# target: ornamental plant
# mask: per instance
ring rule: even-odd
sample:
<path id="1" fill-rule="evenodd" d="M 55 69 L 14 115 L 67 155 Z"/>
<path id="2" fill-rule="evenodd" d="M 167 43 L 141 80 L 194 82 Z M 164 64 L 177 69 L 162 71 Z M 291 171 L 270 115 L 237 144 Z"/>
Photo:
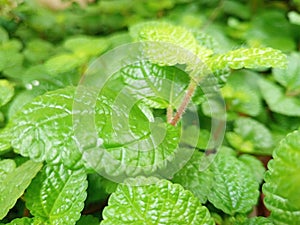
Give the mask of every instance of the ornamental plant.
<path id="1" fill-rule="evenodd" d="M 265 39 L 271 32 L 262 28 L 266 24 L 259 24 L 255 29 L 248 24 L 260 23 L 248 15 L 248 8 L 238 1 L 224 1 L 222 13 L 230 15 L 227 33 L 215 24 L 210 29 L 199 29 L 199 24 L 192 22 L 183 23 L 180 19 L 185 18 L 191 21 L 199 15 L 204 6 L 211 10 L 209 3 L 186 3 L 182 1 L 154 1 L 129 5 L 127 1 L 119 1 L 124 8 L 119 16 L 127 18 L 122 24 L 117 12 L 117 4 L 109 1 L 96 1 L 87 5 L 68 4 L 68 8 L 50 10 L 34 1 L 28 1 L 15 5 L 7 4 L 1 20 L 0 39 L 0 208 L 0 224 L 94 225 L 153 224 L 225 224 L 249 225 L 254 224 L 299 224 L 300 196 L 299 166 L 297 161 L 300 157 L 299 104 L 299 54 L 286 32 L 276 37 L 289 40 L 286 45 L 278 48 L 276 40 L 267 45 Z M 257 15 L 262 18 L 280 18 L 288 31 L 299 29 L 295 15 L 290 13 L 293 23 L 284 20 L 276 10 Z M 86 21 L 92 21 L 99 10 L 103 13 L 100 21 L 107 23 L 106 30 Z M 145 20 L 165 11 L 164 19 Z M 252 33 L 261 29 L 265 34 L 247 37 Z M 230 47 L 233 41 L 241 40 L 244 44 Z M 131 11 L 136 12 L 136 17 L 125 15 Z M 116 32 L 127 26 L 129 31 Z M 71 23 L 60 22 L 67 18 Z M 246 9 L 242 16 L 239 9 Z M 33 14 L 35 7 L 41 8 Z M 192 6 L 199 8 L 193 12 Z"/>

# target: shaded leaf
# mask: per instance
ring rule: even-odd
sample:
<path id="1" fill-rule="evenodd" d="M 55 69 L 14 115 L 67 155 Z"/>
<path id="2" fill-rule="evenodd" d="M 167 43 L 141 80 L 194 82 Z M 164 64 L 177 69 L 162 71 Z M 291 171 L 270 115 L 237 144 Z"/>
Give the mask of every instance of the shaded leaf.
<path id="1" fill-rule="evenodd" d="M 12 98 L 14 94 L 14 85 L 7 80 L 2 80 L 4 79 L 0 80 L 0 107 L 8 103 Z"/>

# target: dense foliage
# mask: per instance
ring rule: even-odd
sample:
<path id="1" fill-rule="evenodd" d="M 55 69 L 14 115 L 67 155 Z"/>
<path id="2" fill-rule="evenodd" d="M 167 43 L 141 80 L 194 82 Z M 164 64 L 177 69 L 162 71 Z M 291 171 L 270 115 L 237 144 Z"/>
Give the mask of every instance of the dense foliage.
<path id="1" fill-rule="evenodd" d="M 214 0 L 210 1 L 176 0 L 53 1 L 43 0 L 0 0 L 0 224 L 23 225 L 39 224 L 60 225 L 177 224 L 296 225 L 300 224 L 300 96 L 300 1 Z M 95 71 L 93 66 L 99 57 L 107 57 L 114 73 L 103 82 L 90 83 L 86 86 L 82 85 Z M 128 46 L 141 48 L 148 60 L 124 65 L 119 69 L 114 62 L 127 50 Z M 214 93 L 220 94 L 222 99 L 211 97 Z M 112 50 L 116 51 L 115 58 L 110 58 Z M 217 120 L 222 128 L 214 127 Z M 198 124 L 193 120 L 196 113 Z M 91 122 L 95 131 L 89 129 Z"/>

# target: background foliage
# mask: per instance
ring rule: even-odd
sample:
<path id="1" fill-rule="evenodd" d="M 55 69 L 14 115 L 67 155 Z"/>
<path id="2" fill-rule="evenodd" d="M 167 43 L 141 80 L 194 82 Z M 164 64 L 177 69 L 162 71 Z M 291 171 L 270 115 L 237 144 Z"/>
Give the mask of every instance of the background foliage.
<path id="1" fill-rule="evenodd" d="M 224 0 L 151 0 L 99 0 L 92 1 L 0 0 L 0 211 L 0 223 L 13 225 L 30 224 L 91 224 L 233 224 L 242 225 L 259 224 L 298 225 L 300 216 L 300 178 L 299 173 L 300 147 L 300 52 L 300 1 Z M 192 100 L 198 107 L 197 112 L 201 121 L 201 131 L 197 143 L 197 149 L 184 167 L 168 180 L 141 176 L 118 185 L 85 167 L 74 139 L 71 114 L 75 88 L 90 62 L 104 53 L 122 44 L 149 40 L 169 42 L 188 49 L 199 57 L 209 68 L 216 78 L 226 105 L 226 131 L 223 143 L 215 156 L 214 146 L 208 146 L 211 113 L 202 92 L 197 89 Z M 140 104 L 135 105 L 129 116 L 130 129 L 135 133 L 130 140 L 145 139 L 154 114 L 160 116 L 167 127 L 167 134 L 162 145 L 150 152 L 158 151 L 154 163 L 147 160 L 154 155 L 142 154 L 138 151 L 123 158 L 127 166 L 139 164 L 148 174 L 157 167 L 162 168 L 161 160 L 173 156 L 180 137 L 180 124 L 174 127 L 167 123 L 165 112 L 170 105 L 173 111 L 178 107 L 190 80 L 189 74 L 179 71 L 172 66 L 184 58 L 169 64 L 159 65 L 152 63 L 129 66 L 116 73 L 113 79 L 108 82 L 97 101 L 98 119 L 97 128 L 102 131 L 99 135 L 116 159 L 120 159 L 120 152 L 132 150 L 125 131 L 120 129 L 116 135 L 108 122 L 112 112 L 120 111 L 120 118 L 126 118 L 124 107 L 113 108 L 112 103 L 124 85 L 146 100 Z M 196 128 L 191 126 L 184 128 L 186 132 L 185 143 L 188 147 Z M 161 80 L 170 79 L 176 84 L 174 93 L 165 92 L 170 88 Z M 205 170 L 200 169 L 210 157 L 215 157 L 212 164 Z M 105 164 L 104 159 L 102 165 L 108 174 L 114 172 L 115 168 Z M 134 174 L 139 172 L 121 168 L 115 175 L 125 173 Z M 148 70 L 155 79 L 148 80 Z"/>

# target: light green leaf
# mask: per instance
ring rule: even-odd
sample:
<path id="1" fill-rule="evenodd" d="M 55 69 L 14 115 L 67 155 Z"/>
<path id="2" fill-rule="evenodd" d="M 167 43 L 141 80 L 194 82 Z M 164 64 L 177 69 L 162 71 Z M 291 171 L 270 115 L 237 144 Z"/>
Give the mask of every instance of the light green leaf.
<path id="1" fill-rule="evenodd" d="M 243 222 L 236 224 L 237 225 L 274 225 L 274 221 L 273 223 L 272 219 L 264 217 L 252 217 L 254 218 L 250 218 Z"/>
<path id="2" fill-rule="evenodd" d="M 211 187 L 211 190 L 208 196 L 208 200 L 217 208 L 230 215 L 233 215 L 237 213 L 248 213 L 257 202 L 259 194 L 258 187 L 259 189 L 259 184 L 256 179 L 252 174 L 250 169 L 242 162 L 237 159 L 236 157 L 226 154 L 219 153 L 213 162 L 210 168 L 213 174 L 213 183 Z"/>
<path id="3" fill-rule="evenodd" d="M 289 134 L 283 139 L 273 153 L 273 159 L 268 164 L 268 170 L 265 176 L 265 183 L 263 186 L 263 192 L 265 195 L 264 202 L 266 206 L 271 212 L 271 216 L 275 224 L 282 225 L 296 225 L 300 224 L 300 176 L 299 172 L 300 168 L 299 164 L 300 156 L 300 131 L 296 131 Z"/>
<path id="4" fill-rule="evenodd" d="M 229 143 L 235 148 L 240 151 L 251 153 L 266 154 L 270 154 L 272 148 L 274 143 L 273 142 L 272 136 L 269 130 L 262 124 L 257 121 L 250 118 L 246 118 L 240 117 L 234 123 L 234 132 L 227 132 L 226 137 Z"/>
<path id="5" fill-rule="evenodd" d="M 195 151 L 193 156 L 192 157 L 188 162 L 179 172 L 175 174 L 172 180 L 173 182 L 181 184 L 184 188 L 190 191 L 197 197 L 200 199 L 201 203 L 205 203 L 207 199 L 207 196 L 211 189 L 213 174 L 208 168 L 203 171 L 202 167 L 204 163 L 203 158 L 205 158 L 205 154 L 197 151 Z"/>
<path id="6" fill-rule="evenodd" d="M 14 94 L 14 85 L 7 80 L 2 80 L 4 79 L 0 80 L 0 107 L 8 103 L 12 98 Z"/>
<path id="7" fill-rule="evenodd" d="M 9 174 L 10 173 L 14 171 L 16 167 L 16 165 L 14 161 L 10 159 L 4 159 L 6 160 L 1 160 L 0 163 L 0 187 L 4 181 Z"/>
<path id="8" fill-rule="evenodd" d="M 288 56 L 288 65 L 286 69 L 274 69 L 273 72 L 274 77 L 276 80 L 278 82 L 283 86 L 286 88 L 286 95 L 288 96 L 292 96 L 299 95 L 300 93 L 300 67 L 299 63 L 300 59 L 300 53 L 295 52 Z"/>
<path id="9" fill-rule="evenodd" d="M 196 55 L 202 60 L 204 60 L 214 52 L 212 50 L 198 44 L 198 42 L 194 36 L 192 32 L 183 27 L 170 24 L 166 22 L 158 22 L 148 22 L 140 23 L 131 27 L 130 28 L 130 33 L 135 40 L 140 41 L 162 42 L 168 43 L 179 46 L 188 51 L 190 51 Z M 165 65 L 186 64 L 188 59 L 184 58 L 183 56 L 178 54 L 175 49 L 169 49 L 165 53 L 164 57 L 160 57 L 157 53 L 157 60 L 161 63 Z M 174 59 L 174 55 L 176 56 Z"/>
<path id="10" fill-rule="evenodd" d="M 287 63 L 286 59 L 286 55 L 284 55 L 281 51 L 270 48 L 239 48 L 241 49 L 233 50 L 223 54 L 218 54 L 208 59 L 207 64 L 212 71 L 216 71 L 224 69 L 236 69 L 249 68 L 253 69 L 265 67 L 285 68 Z"/>
<path id="11" fill-rule="evenodd" d="M 300 14 L 298 12 L 294 11 L 290 11 L 288 14 L 289 21 L 293 24 L 300 25 Z"/>
<path id="12" fill-rule="evenodd" d="M 72 51 L 76 56 L 81 57 L 88 57 L 95 56 L 99 55 L 107 49 L 109 45 L 107 41 L 106 40 L 102 38 L 98 38 L 90 36 L 74 36 L 68 39 L 67 39 L 64 45 L 65 48 Z"/>
<path id="13" fill-rule="evenodd" d="M 73 71 L 79 68 L 80 65 L 83 64 L 84 60 L 81 59 L 75 55 L 71 54 L 61 54 L 56 56 L 55 56 L 46 61 L 45 64 L 47 71 L 53 76 L 68 72 Z"/>
<path id="14" fill-rule="evenodd" d="M 246 154 L 242 154 L 238 159 L 244 163 L 251 171 L 253 175 L 259 184 L 260 183 L 263 181 L 265 170 L 265 168 L 261 161 L 259 160 L 255 157 L 251 155 Z"/>
<path id="15" fill-rule="evenodd" d="M 28 41 L 26 44 L 26 48 L 23 52 L 26 59 L 32 63 L 41 63 L 48 59 L 54 52 L 54 46 L 49 42 L 45 41 L 41 39 L 35 39 Z"/>
<path id="16" fill-rule="evenodd" d="M 300 100 L 296 97 L 291 96 L 287 96 L 283 88 L 279 86 L 272 82 L 265 79 L 261 79 L 260 81 L 259 79 L 259 86 L 263 97 L 266 101 L 271 111 L 279 113 L 284 115 L 291 116 L 300 116 Z"/>
<path id="17" fill-rule="evenodd" d="M 32 182 L 27 191 L 25 196 L 26 200 L 26 205 L 33 216 L 40 218 L 52 225 L 73 225 L 80 217 L 80 213 L 84 206 L 84 202 L 86 198 L 87 178 L 84 168 L 74 171 L 66 169 L 63 165 L 55 166 L 46 165 L 43 169 Z"/>
<path id="18" fill-rule="evenodd" d="M 88 216 L 80 216 L 82 217 L 78 220 L 80 221 L 77 221 L 76 225 L 99 225 L 99 221 L 98 218 L 94 217 L 90 215 L 86 215 Z"/>
<path id="19" fill-rule="evenodd" d="M 2 153 L 6 153 L 11 147 L 11 136 L 8 129 L 0 129 L 0 156 Z"/>
<path id="20" fill-rule="evenodd" d="M 30 160 L 29 160 L 17 168 L 11 171 L 8 172 L 6 176 L 2 181 L 0 185 L 0 219 L 3 219 L 11 208 L 13 207 L 19 197 L 23 194 L 25 190 L 29 185 L 31 181 L 36 175 L 40 169 L 41 169 L 42 165 L 41 163 L 37 163 Z"/>
<path id="21" fill-rule="evenodd" d="M 117 225 L 130 224 L 134 225 L 147 224 L 167 225 L 171 224 L 176 225 L 187 224 L 204 225 L 213 225 L 214 223 L 206 207 L 202 206 L 197 198 L 194 197 L 192 193 L 183 189 L 183 187 L 177 184 L 173 184 L 166 180 L 159 180 L 156 178 L 146 178 L 140 177 L 125 184 L 120 184 L 115 192 L 110 197 L 108 205 L 103 212 L 103 216 L 104 220 L 99 224 L 104 225 Z"/>

